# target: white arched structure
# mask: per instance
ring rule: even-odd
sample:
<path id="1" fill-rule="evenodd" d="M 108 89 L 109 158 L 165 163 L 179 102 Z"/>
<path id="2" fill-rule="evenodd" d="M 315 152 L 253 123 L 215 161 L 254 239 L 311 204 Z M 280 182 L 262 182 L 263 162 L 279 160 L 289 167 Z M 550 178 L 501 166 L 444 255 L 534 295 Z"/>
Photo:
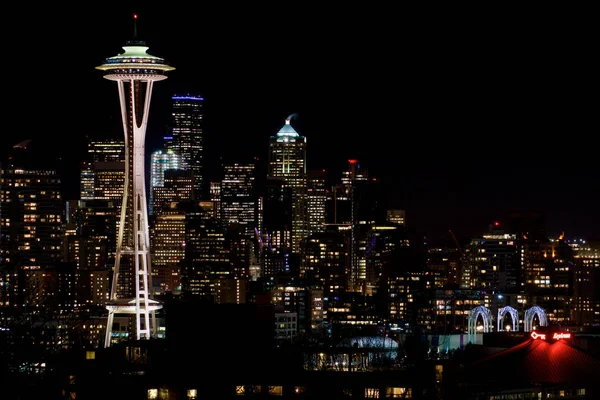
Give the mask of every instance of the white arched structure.
<path id="1" fill-rule="evenodd" d="M 497 324 L 497 331 L 499 332 L 503 330 L 503 326 L 504 319 L 507 313 L 511 316 L 512 321 L 513 325 L 512 330 L 515 331 L 519 331 L 519 323 L 518 314 L 517 310 L 510 306 L 506 306 L 498 309 Z"/>
<path id="2" fill-rule="evenodd" d="M 481 316 L 483 320 L 483 332 L 491 332 L 493 328 L 493 323 L 491 313 L 489 309 L 484 306 L 478 306 L 469 311 L 468 319 L 468 341 L 475 343 L 475 336 L 477 332 L 477 328 L 476 324 L 479 316 Z"/>
<path id="3" fill-rule="evenodd" d="M 524 332 L 531 332 L 533 329 L 533 321 L 535 316 L 537 315 L 539 320 L 540 326 L 547 326 L 548 324 L 547 317 L 545 311 L 541 307 L 537 306 L 533 306 L 525 311 L 524 318 Z"/>

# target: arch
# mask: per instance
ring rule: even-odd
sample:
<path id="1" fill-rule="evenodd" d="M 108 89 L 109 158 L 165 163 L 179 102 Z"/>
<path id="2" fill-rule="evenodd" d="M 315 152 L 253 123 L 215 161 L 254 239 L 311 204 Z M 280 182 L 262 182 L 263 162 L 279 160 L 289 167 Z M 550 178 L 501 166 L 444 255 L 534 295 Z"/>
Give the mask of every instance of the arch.
<path id="1" fill-rule="evenodd" d="M 481 316 L 483 320 L 483 332 L 491 332 L 493 325 L 491 313 L 489 309 L 481 305 L 476 307 L 469 311 L 468 320 L 468 342 L 472 338 L 475 343 L 476 327 L 476 323 L 479 316 Z"/>
<path id="2" fill-rule="evenodd" d="M 499 332 L 503 330 L 502 324 L 504 320 L 506 313 L 509 313 L 513 322 L 514 327 L 513 328 L 514 331 L 519 331 L 519 323 L 518 314 L 517 310 L 512 307 L 507 305 L 508 306 L 503 307 L 498 310 L 497 323 L 497 331 Z"/>
<path id="3" fill-rule="evenodd" d="M 531 332 L 533 327 L 533 318 L 537 315 L 540 322 L 540 326 L 548 326 L 547 317 L 545 311 L 541 307 L 537 306 L 533 306 L 525 311 L 524 318 L 524 332 Z"/>

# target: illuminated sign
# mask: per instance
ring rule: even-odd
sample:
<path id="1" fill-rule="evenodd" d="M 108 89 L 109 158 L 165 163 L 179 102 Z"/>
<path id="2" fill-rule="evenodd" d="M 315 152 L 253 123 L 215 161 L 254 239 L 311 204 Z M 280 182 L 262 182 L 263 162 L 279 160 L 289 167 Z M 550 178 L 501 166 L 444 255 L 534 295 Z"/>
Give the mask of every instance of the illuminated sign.
<path id="1" fill-rule="evenodd" d="M 540 339 L 544 340 L 546 339 L 546 335 L 544 334 L 538 334 L 537 332 L 533 331 L 530 336 L 531 336 L 532 339 Z"/>
<path id="2" fill-rule="evenodd" d="M 569 332 L 555 332 L 552 336 L 552 340 L 571 339 L 573 335 Z M 546 334 L 542 334 L 535 331 L 531 332 L 530 337 L 533 339 L 537 339 L 546 340 Z"/>
<path id="3" fill-rule="evenodd" d="M 571 337 L 571 333 L 568 333 L 560 332 L 558 333 L 554 333 L 553 338 L 555 340 L 566 339 L 570 339 Z"/>

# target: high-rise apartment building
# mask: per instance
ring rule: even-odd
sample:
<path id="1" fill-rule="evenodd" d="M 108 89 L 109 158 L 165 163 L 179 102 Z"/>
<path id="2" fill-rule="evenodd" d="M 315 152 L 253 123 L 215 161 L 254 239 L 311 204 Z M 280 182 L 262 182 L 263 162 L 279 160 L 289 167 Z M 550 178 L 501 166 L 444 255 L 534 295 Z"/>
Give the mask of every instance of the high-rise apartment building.
<path id="1" fill-rule="evenodd" d="M 574 285 L 573 292 L 572 317 L 575 325 L 588 329 L 591 327 L 600 325 L 600 298 L 597 293 L 600 293 L 600 243 L 596 242 L 592 242 L 582 239 L 578 239 L 567 242 L 573 248 L 574 258 L 573 278 Z"/>
<path id="2" fill-rule="evenodd" d="M 268 178 L 280 178 L 291 191 L 292 200 L 291 204 L 292 208 L 291 245 L 292 252 L 298 254 L 300 250 L 300 242 L 308 236 L 309 229 L 308 220 L 306 148 L 306 138 L 298 133 L 291 125 L 292 114 L 285 120 L 285 124 L 276 135 L 270 137 L 269 144 Z"/>
<path id="3" fill-rule="evenodd" d="M 178 154 L 182 156 L 182 169 L 191 170 L 194 181 L 194 199 L 201 199 L 203 196 L 203 148 L 204 144 L 203 131 L 203 97 L 190 95 L 182 96 L 172 96 L 172 140 L 166 144 L 166 149 Z"/>
<path id="4" fill-rule="evenodd" d="M 482 289 L 492 291 L 498 291 L 514 293 L 519 290 L 520 257 L 516 233 L 498 232 L 489 232 L 478 238 L 473 238 L 465 250 L 465 273 L 462 287 L 469 289 Z"/>
<path id="5" fill-rule="evenodd" d="M 0 281 L 1 285 L 0 302 L 5 306 L 23 306 L 34 300 L 36 289 L 27 281 L 35 279 L 34 271 L 54 267 L 62 258 L 61 246 L 62 230 L 62 213 L 61 180 L 56 170 L 36 163 L 25 162 L 25 160 L 34 158 L 26 141 L 13 146 L 9 162 L 1 166 L 0 173 Z"/>

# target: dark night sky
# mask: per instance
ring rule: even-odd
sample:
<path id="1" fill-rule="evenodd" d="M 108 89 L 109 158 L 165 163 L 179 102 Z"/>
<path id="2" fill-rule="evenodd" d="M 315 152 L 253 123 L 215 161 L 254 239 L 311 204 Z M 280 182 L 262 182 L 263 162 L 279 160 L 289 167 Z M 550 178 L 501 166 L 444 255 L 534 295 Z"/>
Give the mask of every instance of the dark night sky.
<path id="1" fill-rule="evenodd" d="M 360 5 L 331 7 L 267 5 L 255 3 L 219 4 L 155 1 L 140 7 L 124 2 L 90 4 L 84 11 L 70 5 L 44 5 L 13 12 L 19 33 L 5 23 L 2 27 L 4 56 L 2 153 L 18 141 L 31 138 L 62 154 L 71 165 L 77 164 L 86 135 L 121 135 L 116 85 L 94 68 L 106 58 L 122 52 L 121 46 L 133 35 L 133 13 L 138 13 L 137 36 L 147 42 L 151 54 L 163 57 L 175 67 L 168 79 L 155 85 L 148 132 L 148 148 L 154 147 L 165 131 L 171 94 L 201 94 L 205 99 L 207 170 L 214 170 L 218 156 L 243 159 L 255 156 L 265 160 L 268 138 L 279 130 L 287 114 L 299 113 L 294 127 L 308 139 L 308 169 L 327 168 L 336 179 L 349 158 L 358 158 L 373 176 L 383 181 L 393 194 L 391 204 L 406 208 L 408 223 L 431 236 L 447 237 L 448 228 L 463 236 L 486 230 L 488 223 L 520 208 L 545 213 L 549 235 L 565 231 L 568 237 L 597 237 L 600 224 L 600 170 L 598 158 L 598 81 L 594 22 L 585 10 L 409 9 Z"/>

